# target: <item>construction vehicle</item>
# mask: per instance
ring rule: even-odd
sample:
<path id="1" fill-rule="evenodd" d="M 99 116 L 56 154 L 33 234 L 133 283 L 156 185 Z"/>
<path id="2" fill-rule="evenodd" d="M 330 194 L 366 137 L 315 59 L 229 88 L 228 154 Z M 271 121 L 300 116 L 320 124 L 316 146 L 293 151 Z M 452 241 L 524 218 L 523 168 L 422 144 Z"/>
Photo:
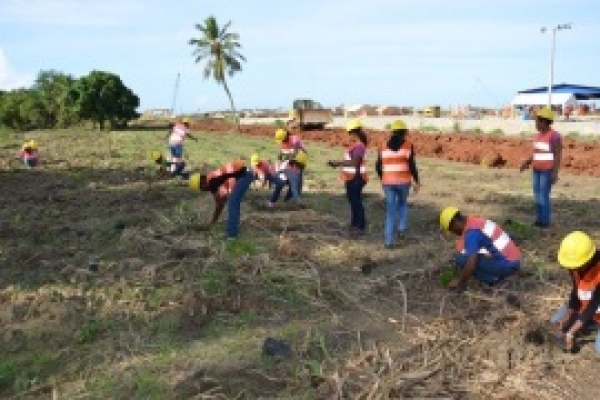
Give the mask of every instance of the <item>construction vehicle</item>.
<path id="1" fill-rule="evenodd" d="M 421 112 L 421 113 L 423 117 L 436 118 L 440 118 L 441 114 L 441 108 L 438 106 L 428 106 L 430 107 L 425 107 Z"/>
<path id="2" fill-rule="evenodd" d="M 301 130 L 313 128 L 319 129 L 323 129 L 325 125 L 333 121 L 333 114 L 331 110 L 325 108 L 319 103 L 310 99 L 296 99 L 293 103 L 293 108 L 290 112 L 289 119 L 290 117 L 290 123 L 300 128 Z"/>

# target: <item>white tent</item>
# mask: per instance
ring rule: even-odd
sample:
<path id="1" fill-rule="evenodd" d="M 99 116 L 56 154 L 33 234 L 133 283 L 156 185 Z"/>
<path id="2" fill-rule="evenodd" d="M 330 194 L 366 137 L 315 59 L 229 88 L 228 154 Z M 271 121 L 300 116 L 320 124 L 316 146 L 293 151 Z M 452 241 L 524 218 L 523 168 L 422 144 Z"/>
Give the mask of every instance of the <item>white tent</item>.
<path id="1" fill-rule="evenodd" d="M 510 104 L 514 107 L 521 106 L 540 106 L 547 105 L 548 101 L 548 93 L 523 93 L 521 94 L 517 94 Z M 551 99 L 552 105 L 561 106 L 564 108 L 569 105 L 575 107 L 578 105 L 574 95 L 570 93 L 552 93 Z"/>

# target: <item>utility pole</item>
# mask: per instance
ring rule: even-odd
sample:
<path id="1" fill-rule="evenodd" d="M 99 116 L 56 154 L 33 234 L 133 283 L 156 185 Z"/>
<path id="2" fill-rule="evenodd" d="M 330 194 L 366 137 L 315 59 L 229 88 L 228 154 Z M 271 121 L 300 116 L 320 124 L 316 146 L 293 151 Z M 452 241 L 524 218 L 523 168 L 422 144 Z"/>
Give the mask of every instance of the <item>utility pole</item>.
<path id="1" fill-rule="evenodd" d="M 171 116 L 174 116 L 175 114 L 175 108 L 177 97 L 179 85 L 180 77 L 180 73 L 177 73 L 173 96 L 171 107 Z"/>
<path id="2" fill-rule="evenodd" d="M 547 104 L 548 108 L 551 108 L 552 102 L 552 95 L 554 75 L 554 64 L 555 50 L 556 32 L 562 30 L 571 29 L 571 23 L 567 24 L 561 24 L 557 25 L 551 29 L 552 33 L 551 35 L 550 56 L 550 71 L 548 91 L 548 99 Z M 542 27 L 540 30 L 541 33 L 545 33 L 548 29 L 546 27 Z"/>

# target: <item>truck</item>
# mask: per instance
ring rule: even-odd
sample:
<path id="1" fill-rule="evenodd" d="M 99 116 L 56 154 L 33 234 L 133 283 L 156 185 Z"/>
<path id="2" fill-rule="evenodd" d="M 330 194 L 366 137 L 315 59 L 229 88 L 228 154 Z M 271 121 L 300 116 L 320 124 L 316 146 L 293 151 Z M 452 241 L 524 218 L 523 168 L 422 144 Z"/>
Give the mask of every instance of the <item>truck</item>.
<path id="1" fill-rule="evenodd" d="M 323 107 L 320 103 L 310 99 L 297 99 L 293 101 L 293 107 L 289 114 L 290 123 L 300 128 L 301 130 L 314 128 L 319 129 L 323 129 L 325 125 L 333 121 L 333 114 L 331 110 Z"/>

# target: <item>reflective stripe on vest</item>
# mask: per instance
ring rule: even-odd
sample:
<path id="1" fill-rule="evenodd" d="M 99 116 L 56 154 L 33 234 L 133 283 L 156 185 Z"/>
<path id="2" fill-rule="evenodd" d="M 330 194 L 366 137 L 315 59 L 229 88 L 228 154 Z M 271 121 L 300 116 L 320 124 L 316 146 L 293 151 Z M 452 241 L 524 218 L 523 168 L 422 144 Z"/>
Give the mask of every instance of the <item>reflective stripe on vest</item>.
<path id="1" fill-rule="evenodd" d="M 230 174 L 238 172 L 246 167 L 244 161 L 240 160 L 237 160 L 220 167 L 216 170 L 210 172 L 207 176 L 207 182 L 210 182 L 210 180 L 214 179 L 226 174 Z M 235 184 L 236 179 L 232 177 L 225 180 L 221 185 L 218 190 L 219 195 L 229 194 L 233 188 Z"/>
<path id="2" fill-rule="evenodd" d="M 402 146 L 396 151 L 385 148 L 381 150 L 382 170 L 382 184 L 389 185 L 404 184 L 412 182 L 412 176 L 410 172 L 409 164 L 408 160 L 410 159 L 412 146 L 409 142 L 405 141 Z"/>
<path id="3" fill-rule="evenodd" d="M 579 312 L 583 312 L 591 300 L 594 292 L 600 284 L 600 261 L 598 263 L 588 270 L 582 279 L 577 271 L 573 271 L 573 275 L 577 286 L 577 293 L 580 304 Z M 600 306 L 596 311 L 593 319 L 600 324 Z"/>
<path id="4" fill-rule="evenodd" d="M 465 253 L 464 242 L 464 236 L 468 230 L 475 229 L 479 230 L 492 241 L 493 247 L 509 261 L 517 261 L 521 259 L 521 252 L 510 238 L 507 233 L 503 231 L 501 227 L 493 221 L 482 218 L 474 217 L 467 217 L 467 222 L 462 236 L 457 242 L 457 250 L 461 253 Z M 489 254 L 489 250 L 483 248 L 478 250 L 480 254 Z"/>
<path id="5" fill-rule="evenodd" d="M 356 176 L 357 168 L 353 166 L 345 166 L 341 168 L 341 172 L 340 177 L 343 181 L 347 181 L 351 180 Z M 366 150 L 365 155 L 362 159 L 358 171 L 365 182 L 368 180 L 365 158 L 366 158 Z M 353 145 L 345 152 L 344 156 L 344 160 L 349 162 L 353 158 L 349 155 L 355 146 L 364 146 L 362 142 L 358 142 Z"/>
<path id="6" fill-rule="evenodd" d="M 553 168 L 554 164 L 554 155 L 552 151 L 551 144 L 551 140 L 557 133 L 553 131 L 549 131 L 551 132 L 543 133 L 539 132 L 535 139 L 533 143 L 533 168 L 539 170 L 549 170 Z"/>

